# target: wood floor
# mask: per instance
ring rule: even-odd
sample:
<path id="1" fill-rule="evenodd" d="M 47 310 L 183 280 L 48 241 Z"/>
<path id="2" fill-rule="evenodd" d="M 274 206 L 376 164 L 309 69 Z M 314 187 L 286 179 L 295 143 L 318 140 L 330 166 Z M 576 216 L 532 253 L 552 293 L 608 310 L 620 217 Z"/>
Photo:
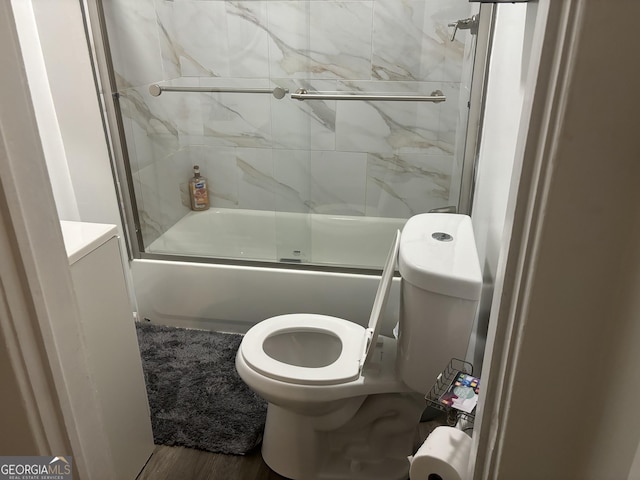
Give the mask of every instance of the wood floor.
<path id="1" fill-rule="evenodd" d="M 171 447 L 158 445 L 155 449 L 146 466 L 136 480 L 286 480 L 286 478 L 279 475 L 269 469 L 262 459 L 259 448 L 244 456 L 226 455 L 207 452 L 199 450 L 181 447 Z"/>
<path id="2" fill-rule="evenodd" d="M 258 446 L 249 454 L 241 456 L 217 454 L 183 447 L 173 447 L 157 445 L 147 464 L 136 480 L 287 480 L 286 478 L 270 470 L 263 460 Z M 417 448 L 437 426 L 446 425 L 446 415 L 440 415 L 436 418 L 420 424 L 418 429 Z"/>

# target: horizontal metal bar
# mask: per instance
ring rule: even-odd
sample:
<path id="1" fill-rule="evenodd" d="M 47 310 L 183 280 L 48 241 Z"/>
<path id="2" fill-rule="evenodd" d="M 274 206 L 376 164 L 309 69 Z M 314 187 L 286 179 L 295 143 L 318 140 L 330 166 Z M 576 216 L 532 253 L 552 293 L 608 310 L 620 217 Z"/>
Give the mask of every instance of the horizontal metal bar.
<path id="1" fill-rule="evenodd" d="M 310 92 L 304 89 L 299 89 L 290 95 L 293 99 L 301 100 L 352 100 L 375 101 L 400 101 L 423 102 L 444 102 L 446 98 L 442 91 L 438 90 L 433 91 L 429 96 L 425 95 L 411 94 L 397 94 L 399 95 L 374 93 L 328 92 L 314 91 Z"/>
<path id="2" fill-rule="evenodd" d="M 200 87 L 178 86 L 163 86 L 156 84 L 154 84 L 149 87 L 149 91 L 152 96 L 158 96 L 163 92 L 208 92 L 231 93 L 247 93 L 272 94 L 277 99 L 282 99 L 289 90 L 280 87 L 276 87 L 272 89 L 268 88 L 238 88 L 216 87 Z"/>

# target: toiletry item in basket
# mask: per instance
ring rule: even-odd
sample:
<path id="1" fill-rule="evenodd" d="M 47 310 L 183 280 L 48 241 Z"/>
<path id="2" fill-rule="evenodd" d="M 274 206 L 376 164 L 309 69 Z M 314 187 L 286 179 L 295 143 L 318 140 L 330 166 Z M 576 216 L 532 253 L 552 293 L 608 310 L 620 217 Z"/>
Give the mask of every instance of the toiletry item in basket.
<path id="1" fill-rule="evenodd" d="M 207 179 L 200 175 L 200 170 L 198 165 L 193 166 L 194 176 L 190 180 L 189 185 L 189 189 L 191 204 L 191 209 L 195 211 L 201 211 L 209 209 L 210 204 L 209 200 L 208 191 Z"/>
<path id="2" fill-rule="evenodd" d="M 441 396 L 439 400 L 442 404 L 462 411 L 468 413 L 472 413 L 476 405 L 478 400 L 480 379 L 471 375 L 459 371 L 456 376 L 449 386 L 446 392 Z"/>

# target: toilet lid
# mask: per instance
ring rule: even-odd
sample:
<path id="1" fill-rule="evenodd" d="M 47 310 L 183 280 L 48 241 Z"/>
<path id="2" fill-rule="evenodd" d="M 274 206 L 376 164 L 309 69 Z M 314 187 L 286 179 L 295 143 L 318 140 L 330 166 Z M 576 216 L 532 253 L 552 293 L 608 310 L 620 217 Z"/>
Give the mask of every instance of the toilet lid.
<path id="1" fill-rule="evenodd" d="M 395 270 L 398 255 L 401 233 L 397 230 L 386 260 L 374 302 L 367 329 L 366 330 L 366 342 L 364 351 L 361 362 L 362 367 L 369 361 L 373 354 L 382 323 L 381 318 L 385 310 Z"/>

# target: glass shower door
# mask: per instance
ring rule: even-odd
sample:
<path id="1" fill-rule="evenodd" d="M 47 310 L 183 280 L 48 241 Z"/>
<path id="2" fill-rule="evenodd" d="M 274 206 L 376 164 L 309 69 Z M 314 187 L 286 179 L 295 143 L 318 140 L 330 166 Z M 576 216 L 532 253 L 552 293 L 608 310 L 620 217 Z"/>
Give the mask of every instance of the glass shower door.
<path id="1" fill-rule="evenodd" d="M 461 186 L 474 41 L 469 31 L 459 31 L 452 41 L 450 23 L 475 14 L 467 0 L 262 0 L 226 1 L 102 0 L 128 157 L 128 166 L 139 241 L 144 253 L 281 263 L 380 268 L 393 235 L 410 216 L 443 207 L 458 206 Z M 206 212 L 190 212 L 188 183 L 194 164 L 208 179 L 211 208 Z"/>

